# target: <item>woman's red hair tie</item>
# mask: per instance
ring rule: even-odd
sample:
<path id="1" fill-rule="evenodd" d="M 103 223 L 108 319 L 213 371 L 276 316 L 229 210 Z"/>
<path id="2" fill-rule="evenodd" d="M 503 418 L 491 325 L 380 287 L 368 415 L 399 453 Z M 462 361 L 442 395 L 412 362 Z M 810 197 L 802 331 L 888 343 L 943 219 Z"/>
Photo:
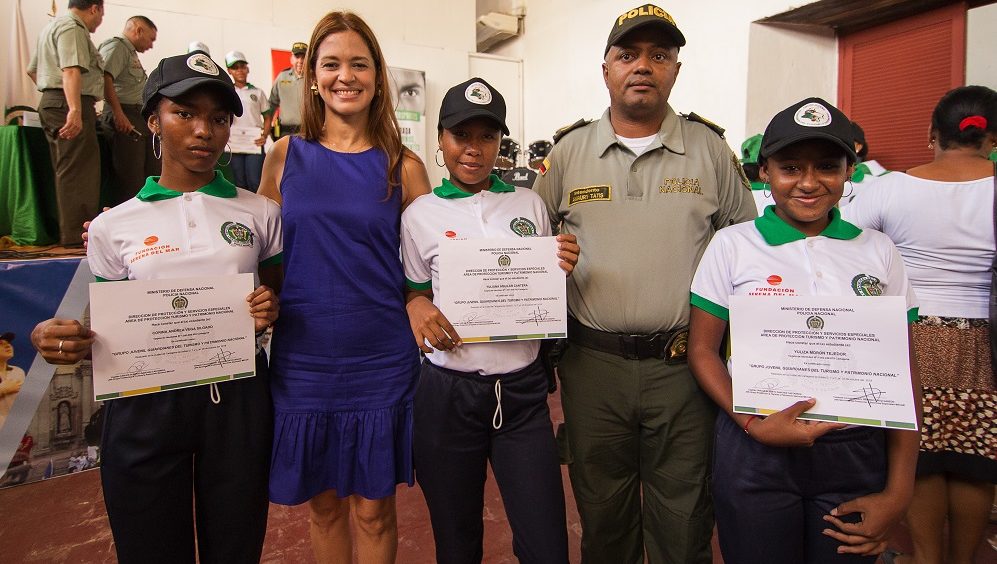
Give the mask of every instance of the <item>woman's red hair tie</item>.
<path id="1" fill-rule="evenodd" d="M 971 126 L 975 126 L 983 130 L 986 130 L 987 124 L 987 120 L 984 116 L 977 115 L 965 117 L 959 124 L 959 130 L 964 131 Z"/>

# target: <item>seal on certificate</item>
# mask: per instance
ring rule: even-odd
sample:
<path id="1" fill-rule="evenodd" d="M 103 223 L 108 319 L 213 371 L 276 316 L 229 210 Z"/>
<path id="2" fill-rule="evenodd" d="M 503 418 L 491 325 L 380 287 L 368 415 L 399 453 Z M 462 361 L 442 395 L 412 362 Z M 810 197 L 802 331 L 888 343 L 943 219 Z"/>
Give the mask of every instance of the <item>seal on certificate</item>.
<path id="1" fill-rule="evenodd" d="M 824 327 L 824 320 L 820 316 L 815 315 L 808 317 L 806 322 L 809 329 L 814 330 L 822 330 Z"/>

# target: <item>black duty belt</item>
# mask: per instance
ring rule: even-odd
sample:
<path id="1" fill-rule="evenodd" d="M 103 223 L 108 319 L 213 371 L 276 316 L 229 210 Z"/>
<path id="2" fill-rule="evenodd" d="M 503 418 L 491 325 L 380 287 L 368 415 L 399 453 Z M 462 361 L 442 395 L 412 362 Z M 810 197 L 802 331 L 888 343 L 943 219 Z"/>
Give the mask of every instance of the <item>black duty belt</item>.
<path id="1" fill-rule="evenodd" d="M 589 328 L 570 316 L 568 322 L 568 340 L 588 348 L 622 357 L 629 360 L 640 360 L 652 358 L 663 359 L 669 364 L 686 363 L 688 338 L 688 328 L 684 327 L 673 331 L 645 335 L 610 333 Z"/>

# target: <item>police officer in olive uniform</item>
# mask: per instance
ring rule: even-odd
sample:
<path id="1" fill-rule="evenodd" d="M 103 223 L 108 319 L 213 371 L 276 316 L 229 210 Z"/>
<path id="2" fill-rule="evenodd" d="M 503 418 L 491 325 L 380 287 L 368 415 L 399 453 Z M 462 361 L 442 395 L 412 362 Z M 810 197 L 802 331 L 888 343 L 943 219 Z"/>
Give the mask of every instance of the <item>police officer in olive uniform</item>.
<path id="1" fill-rule="evenodd" d="M 108 141 L 111 163 L 111 205 L 117 205 L 136 195 L 148 176 L 159 176 L 161 168 L 160 162 L 153 153 L 152 135 L 141 115 L 141 98 L 147 75 L 137 55 L 151 48 L 157 37 L 157 26 L 145 16 L 134 16 L 128 19 L 121 35 L 107 39 L 98 48 L 104 63 L 104 91 L 105 103 L 101 118 L 102 130 Z"/>
<path id="2" fill-rule="evenodd" d="M 27 72 L 42 93 L 39 105 L 39 117 L 49 143 L 50 154 L 55 175 L 56 197 L 61 244 L 67 246 L 82 245 L 82 223 L 94 217 L 98 211 L 100 180 L 99 148 L 97 140 L 95 103 L 102 98 L 104 80 L 101 58 L 89 35 L 99 27 L 104 15 L 103 0 L 69 0 L 69 14 L 53 19 L 41 32 Z"/>
<path id="3" fill-rule="evenodd" d="M 301 42 L 297 42 L 292 45 L 291 67 L 285 69 L 278 74 L 273 84 L 269 100 L 271 108 L 275 110 L 279 107 L 279 132 L 281 137 L 298 133 L 301 128 L 303 92 L 303 74 L 307 45 Z"/>
<path id="4" fill-rule="evenodd" d="M 712 509 L 708 487 L 712 430 L 717 410 L 698 387 L 685 362 L 691 281 L 701 255 L 716 229 L 755 218 L 756 213 L 738 159 L 723 139 L 722 129 L 694 115 L 678 116 L 667 103 L 681 64 L 676 58 L 685 39 L 670 15 L 655 5 L 645 5 L 621 14 L 614 22 L 606 47 L 603 75 L 610 95 L 610 108 L 594 123 L 579 122 L 555 135 L 556 146 L 542 164 L 535 189 L 545 202 L 553 225 L 576 236 L 585 249 L 567 286 L 569 316 L 568 346 L 558 366 L 566 424 L 558 432 L 582 523 L 582 558 L 585 563 L 642 563 L 674 563 L 711 563 Z"/>

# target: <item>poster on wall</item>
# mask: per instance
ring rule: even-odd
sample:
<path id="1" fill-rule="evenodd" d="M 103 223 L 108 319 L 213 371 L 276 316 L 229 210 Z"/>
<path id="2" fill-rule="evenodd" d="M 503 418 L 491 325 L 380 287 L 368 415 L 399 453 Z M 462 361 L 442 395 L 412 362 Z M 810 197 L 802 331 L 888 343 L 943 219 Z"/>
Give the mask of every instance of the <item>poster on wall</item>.
<path id="1" fill-rule="evenodd" d="M 389 72 L 392 92 L 395 103 L 395 113 L 399 124 L 403 144 L 426 162 L 425 146 L 426 140 L 426 79 L 424 71 L 393 67 L 389 67 Z"/>
<path id="2" fill-rule="evenodd" d="M 91 366 L 89 360 L 70 366 L 55 366 L 44 361 L 31 347 L 30 334 L 36 324 L 52 317 L 75 319 L 88 325 L 88 284 L 94 279 L 84 259 L 69 259 L 18 261 L 0 263 L 0 331 L 0 469 L 0 488 L 61 476 L 96 467 L 99 463 L 102 416 L 102 403 L 94 401 Z"/>

